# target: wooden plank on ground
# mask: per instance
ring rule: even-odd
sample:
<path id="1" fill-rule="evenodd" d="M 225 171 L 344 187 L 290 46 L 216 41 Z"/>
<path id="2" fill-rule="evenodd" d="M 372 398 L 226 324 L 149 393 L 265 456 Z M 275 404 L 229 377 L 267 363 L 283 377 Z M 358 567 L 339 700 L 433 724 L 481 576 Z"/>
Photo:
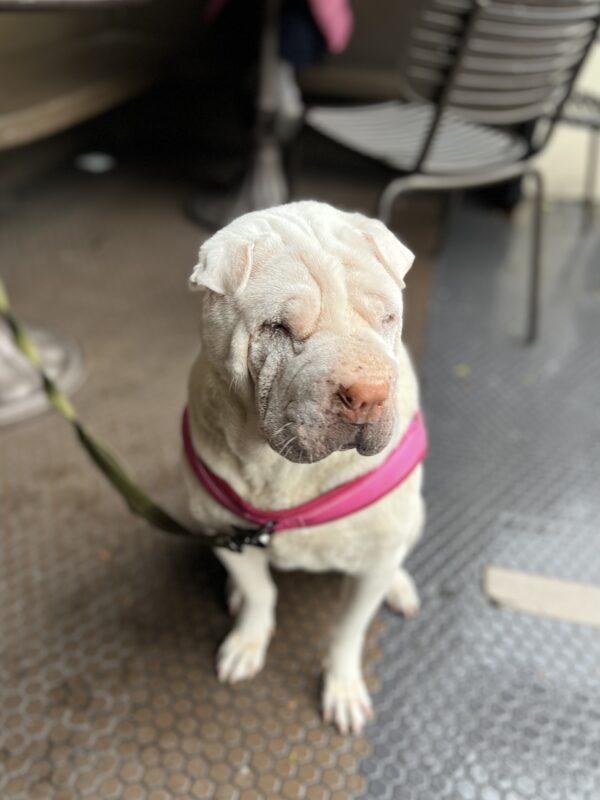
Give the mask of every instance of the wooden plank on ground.
<path id="1" fill-rule="evenodd" d="M 502 607 L 545 617 L 585 625 L 600 627 L 600 587 L 489 565 L 483 570 L 483 587 L 488 599 Z"/>

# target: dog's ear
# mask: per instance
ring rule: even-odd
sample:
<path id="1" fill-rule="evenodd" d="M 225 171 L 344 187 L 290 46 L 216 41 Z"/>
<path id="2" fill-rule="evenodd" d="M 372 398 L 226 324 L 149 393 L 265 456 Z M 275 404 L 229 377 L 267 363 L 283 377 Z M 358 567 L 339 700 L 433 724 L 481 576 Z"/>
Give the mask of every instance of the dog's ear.
<path id="1" fill-rule="evenodd" d="M 362 234 L 371 246 L 376 257 L 392 278 L 403 289 L 405 285 L 404 277 L 412 265 L 415 257 L 413 253 L 403 244 L 396 237 L 381 221 L 363 217 Z"/>
<path id="2" fill-rule="evenodd" d="M 237 245 L 232 243 L 228 246 L 208 240 L 200 249 L 198 263 L 194 268 L 189 280 L 189 287 L 193 292 L 205 288 L 222 295 L 237 296 L 243 292 L 247 284 L 252 269 L 253 259 L 254 242 Z"/>

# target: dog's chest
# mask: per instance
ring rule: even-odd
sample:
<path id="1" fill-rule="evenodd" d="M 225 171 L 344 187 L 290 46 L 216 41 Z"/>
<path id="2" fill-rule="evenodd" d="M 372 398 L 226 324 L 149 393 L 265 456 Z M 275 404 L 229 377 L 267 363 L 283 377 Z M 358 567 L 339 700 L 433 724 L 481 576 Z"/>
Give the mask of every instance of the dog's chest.
<path id="1" fill-rule="evenodd" d="M 284 531 L 275 534 L 270 547 L 270 559 L 274 566 L 280 569 L 301 569 L 309 571 L 339 571 L 354 574 L 363 572 L 386 559 L 403 558 L 416 542 L 421 525 L 422 503 L 420 496 L 420 475 L 415 475 L 390 495 L 372 506 L 333 523 L 299 530 Z"/>
<path id="2" fill-rule="evenodd" d="M 269 549 L 269 558 L 274 567 L 286 570 L 300 569 L 313 572 L 334 571 L 358 574 L 388 559 L 397 559 L 399 563 L 416 542 L 422 516 L 421 484 L 422 468 L 418 467 L 407 480 L 384 498 L 362 510 L 334 522 L 297 530 L 285 530 L 274 534 Z M 239 524 L 239 520 L 213 499 L 194 477 L 188 463 L 184 461 L 183 468 L 190 495 L 190 510 L 194 518 L 203 525 L 222 532 L 229 531 L 232 524 Z"/>
<path id="3" fill-rule="evenodd" d="M 287 531 L 275 536 L 270 547 L 270 561 L 277 569 L 288 570 L 299 569 L 312 572 L 339 571 L 346 573 L 359 573 L 367 564 L 380 562 L 385 553 L 394 549 L 395 535 L 380 533 L 363 540 L 358 529 L 338 522 L 300 531 Z"/>

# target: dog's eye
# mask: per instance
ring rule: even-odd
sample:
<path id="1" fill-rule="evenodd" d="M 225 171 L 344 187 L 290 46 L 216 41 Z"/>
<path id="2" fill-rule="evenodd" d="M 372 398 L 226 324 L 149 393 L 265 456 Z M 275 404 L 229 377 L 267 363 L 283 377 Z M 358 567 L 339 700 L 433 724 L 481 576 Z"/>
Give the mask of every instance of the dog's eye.
<path id="1" fill-rule="evenodd" d="M 270 333 L 284 335 L 290 338 L 292 338 L 291 332 L 287 326 L 283 323 L 279 321 L 266 321 L 261 325 L 262 330 Z"/>

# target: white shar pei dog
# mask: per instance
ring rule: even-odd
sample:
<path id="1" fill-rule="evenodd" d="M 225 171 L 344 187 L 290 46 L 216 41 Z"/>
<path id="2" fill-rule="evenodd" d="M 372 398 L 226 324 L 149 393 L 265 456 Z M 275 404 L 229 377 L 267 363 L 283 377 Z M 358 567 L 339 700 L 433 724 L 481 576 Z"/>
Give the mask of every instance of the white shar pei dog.
<path id="1" fill-rule="evenodd" d="M 189 438 L 201 462 L 245 502 L 258 509 L 286 509 L 303 504 L 380 467 L 402 439 L 419 409 L 417 380 L 401 338 L 403 279 L 414 257 L 381 222 L 315 202 L 299 202 L 241 216 L 204 243 L 189 283 L 199 294 L 201 349 L 190 374 L 188 407 Z M 265 549 L 246 547 L 242 553 L 215 550 L 230 575 L 230 604 L 237 621 L 218 651 L 217 670 L 220 681 L 233 682 L 253 677 L 263 666 L 275 619 L 276 591 L 269 567 L 347 573 L 352 584 L 325 660 L 322 699 L 324 719 L 335 723 L 342 733 L 359 732 L 373 711 L 360 666 L 366 629 L 384 598 L 392 608 L 410 617 L 418 610 L 419 600 L 411 578 L 401 565 L 423 529 L 422 467 L 418 464 L 402 482 L 375 502 L 332 522 L 277 531 Z M 217 533 L 248 524 L 222 505 L 197 477 L 186 460 L 185 468 L 192 515 L 202 526 Z"/>

